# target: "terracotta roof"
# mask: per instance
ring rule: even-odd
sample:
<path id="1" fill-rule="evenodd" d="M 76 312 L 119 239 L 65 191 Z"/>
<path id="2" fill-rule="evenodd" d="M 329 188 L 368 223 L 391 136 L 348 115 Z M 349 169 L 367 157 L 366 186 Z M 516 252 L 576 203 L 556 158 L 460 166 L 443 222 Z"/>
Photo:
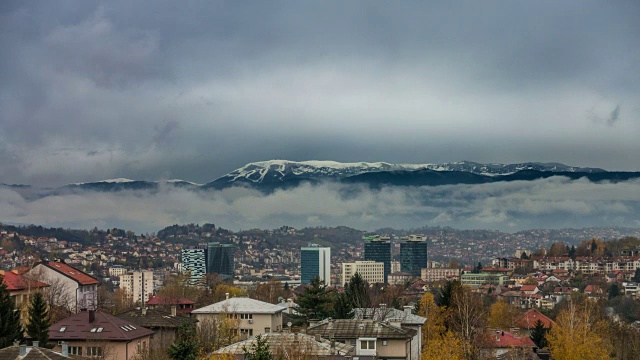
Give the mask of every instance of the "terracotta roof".
<path id="1" fill-rule="evenodd" d="M 72 355 L 67 357 L 63 356 L 59 353 L 49 349 L 37 347 L 26 347 L 27 355 L 23 357 L 19 356 L 20 351 L 20 347 L 16 346 L 11 346 L 1 349 L 0 350 L 0 360 L 57 360 L 80 359 L 79 357 Z"/>
<path id="2" fill-rule="evenodd" d="M 17 291 L 31 288 L 35 289 L 37 288 L 48 287 L 49 285 L 45 283 L 36 280 L 26 279 L 23 275 L 14 273 L 13 271 L 8 271 L 1 275 L 2 277 L 2 281 L 6 286 L 8 291 Z"/>
<path id="3" fill-rule="evenodd" d="M 525 347 L 535 347 L 535 343 L 527 336 L 518 336 L 506 331 L 498 331 L 497 329 L 491 338 L 494 348 L 502 348 Z"/>
<path id="4" fill-rule="evenodd" d="M 52 269 L 74 280 L 82 285 L 87 285 L 98 284 L 99 282 L 97 279 L 67 264 L 62 262 L 45 262 L 41 263 L 47 267 Z"/>
<path id="5" fill-rule="evenodd" d="M 535 285 L 523 285 L 520 289 L 520 291 L 536 291 L 534 290 L 538 287 Z"/>
<path id="6" fill-rule="evenodd" d="M 153 331 L 138 325 L 134 325 L 127 321 L 100 311 L 95 311 L 95 319 L 90 323 L 90 311 L 80 311 L 80 312 L 56 323 L 49 328 L 49 339 L 52 341 L 60 341 L 64 340 L 69 341 L 88 340 L 97 339 L 109 341 L 126 341 L 136 339 L 153 334 Z"/>
<path id="7" fill-rule="evenodd" d="M 517 320 L 516 325 L 522 328 L 526 329 L 530 329 L 534 328 L 537 321 L 540 320 L 543 324 L 545 328 L 549 328 L 553 325 L 555 325 L 554 321 L 536 309 L 530 309 L 523 314 L 521 318 Z"/>

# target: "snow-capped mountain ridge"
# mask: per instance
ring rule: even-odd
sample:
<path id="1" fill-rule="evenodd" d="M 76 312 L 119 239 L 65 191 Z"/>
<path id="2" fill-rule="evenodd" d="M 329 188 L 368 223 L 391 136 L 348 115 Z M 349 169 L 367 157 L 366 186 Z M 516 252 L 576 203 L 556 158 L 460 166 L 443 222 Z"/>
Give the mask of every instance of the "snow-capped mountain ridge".
<path id="1" fill-rule="evenodd" d="M 584 168 L 569 166 L 557 163 L 534 163 L 536 162 L 513 164 L 484 164 L 466 161 L 438 164 L 425 163 L 421 164 L 398 164 L 383 162 L 369 162 L 346 163 L 331 161 L 306 161 L 270 160 L 250 163 L 215 180 L 215 183 L 233 182 L 240 181 L 260 184 L 265 183 L 281 182 L 288 179 L 299 178 L 313 179 L 317 178 L 338 179 L 370 172 L 393 171 L 411 171 L 424 169 L 435 171 L 453 171 L 468 172 L 486 176 L 509 175 L 524 170 L 548 171 L 553 172 L 605 172 L 605 170 L 594 168 Z"/>

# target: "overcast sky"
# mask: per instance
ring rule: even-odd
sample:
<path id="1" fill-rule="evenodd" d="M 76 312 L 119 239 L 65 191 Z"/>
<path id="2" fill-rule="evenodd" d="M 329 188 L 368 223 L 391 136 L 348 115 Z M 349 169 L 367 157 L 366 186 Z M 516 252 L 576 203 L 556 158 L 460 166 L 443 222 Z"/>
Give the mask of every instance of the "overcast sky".
<path id="1" fill-rule="evenodd" d="M 640 170 L 640 1 L 397 1 L 285 1 L 1 1 L 0 9 L 0 182 L 54 186 L 66 183 L 121 177 L 140 179 L 180 178 L 205 183 L 250 162 L 270 159 L 409 162 L 432 163 L 462 160 L 493 162 L 549 161 L 619 170 Z"/>

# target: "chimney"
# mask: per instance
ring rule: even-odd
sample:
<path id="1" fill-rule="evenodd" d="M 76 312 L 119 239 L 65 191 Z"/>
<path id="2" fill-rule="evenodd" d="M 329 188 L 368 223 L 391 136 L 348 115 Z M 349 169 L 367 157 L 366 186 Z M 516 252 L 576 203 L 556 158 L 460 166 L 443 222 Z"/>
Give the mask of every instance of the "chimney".
<path id="1" fill-rule="evenodd" d="M 320 342 L 321 342 L 322 339 L 321 338 L 320 334 L 315 334 L 315 341 Z"/>
<path id="2" fill-rule="evenodd" d="M 69 356 L 68 352 L 69 348 L 68 344 L 65 342 L 63 342 L 61 346 L 62 346 L 62 348 L 61 353 L 63 357 L 67 357 Z"/>
<path id="3" fill-rule="evenodd" d="M 20 345 L 19 354 L 19 356 L 24 357 L 28 354 L 27 353 L 26 345 Z"/>
<path id="4" fill-rule="evenodd" d="M 403 305 L 404 313 L 407 315 L 412 314 L 412 311 L 413 307 L 409 305 L 405 305 L 404 307 Z"/>
<path id="5" fill-rule="evenodd" d="M 229 293 L 227 292 L 226 294 L 225 292 L 226 300 L 230 299 L 229 298 Z"/>
<path id="6" fill-rule="evenodd" d="M 33 347 L 39 347 L 39 341 L 33 341 L 32 344 Z"/>
<path id="7" fill-rule="evenodd" d="M 172 317 L 176 317 L 177 313 L 177 307 L 176 305 L 172 305 L 171 308 L 171 315 Z"/>
<path id="8" fill-rule="evenodd" d="M 147 307 L 142 307 L 141 310 L 141 314 L 142 316 L 146 316 L 147 312 Z"/>
<path id="9" fill-rule="evenodd" d="M 90 310 L 88 311 L 89 315 L 89 323 L 93 323 L 95 320 L 95 310 Z"/>
<path id="10" fill-rule="evenodd" d="M 18 347 L 19 347 L 20 344 L 19 341 L 15 340 L 14 339 L 13 346 Z"/>

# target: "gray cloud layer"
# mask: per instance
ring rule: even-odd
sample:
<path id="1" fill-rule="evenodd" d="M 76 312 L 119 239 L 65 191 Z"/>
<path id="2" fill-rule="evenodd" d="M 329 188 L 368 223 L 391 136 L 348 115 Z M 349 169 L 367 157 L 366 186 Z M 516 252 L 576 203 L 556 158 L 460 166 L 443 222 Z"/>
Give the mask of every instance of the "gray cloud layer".
<path id="1" fill-rule="evenodd" d="M 353 2 L 211 1 L 195 2 L 123 1 L 74 1 L 39 2 L 3 1 L 0 7 L 0 145 L 1 182 L 50 185 L 117 177 L 144 179 L 176 178 L 205 182 L 252 161 L 279 158 L 296 160 L 327 159 L 342 161 L 437 162 L 466 159 L 485 162 L 556 161 L 576 165 L 640 171 L 640 141 L 640 49 L 636 44 L 640 36 L 639 5 L 635 0 L 610 3 L 592 1 L 494 2 Z"/>
<path id="2" fill-rule="evenodd" d="M 585 180 L 570 181 L 560 176 L 542 180 L 474 185 L 460 185 L 429 187 L 392 187 L 374 191 L 363 187 L 328 183 L 316 186 L 306 185 L 290 190 L 280 190 L 268 195 L 252 190 L 237 188 L 200 194 L 171 187 L 163 188 L 156 193 L 140 192 L 100 193 L 92 192 L 80 194 L 53 196 L 31 201 L 26 200 L 12 190 L 0 188 L 0 218 L 7 222 L 85 228 L 118 226 L 137 231 L 154 232 L 165 226 L 177 223 L 199 223 L 212 222 L 219 226 L 236 230 L 258 227 L 271 228 L 287 225 L 299 227 L 348 225 L 362 229 L 374 229 L 389 226 L 399 228 L 413 228 L 425 225 L 453 226 L 459 228 L 485 228 L 512 231 L 521 229 L 547 227 L 619 226 L 640 227 L 640 181 L 634 181 L 616 184 L 606 183 L 595 184 Z"/>

